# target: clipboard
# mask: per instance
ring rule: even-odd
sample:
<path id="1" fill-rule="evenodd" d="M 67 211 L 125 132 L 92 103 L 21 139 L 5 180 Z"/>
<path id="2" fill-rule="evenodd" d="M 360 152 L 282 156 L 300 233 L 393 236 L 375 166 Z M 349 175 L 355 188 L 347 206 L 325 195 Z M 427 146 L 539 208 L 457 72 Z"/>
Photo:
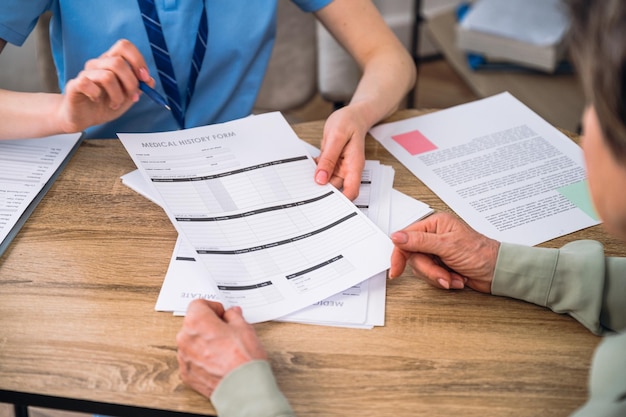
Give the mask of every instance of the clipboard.
<path id="1" fill-rule="evenodd" d="M 61 173 L 82 142 L 84 137 L 83 133 L 52 136 L 48 138 L 0 141 L 0 159 L 2 156 L 2 147 L 9 145 L 14 147 L 18 147 L 22 144 L 34 143 L 41 144 L 45 144 L 59 138 L 69 141 L 74 140 L 74 144 L 70 147 L 61 150 L 58 156 L 57 162 L 60 160 L 56 168 L 45 174 L 40 184 L 43 184 L 39 191 L 34 194 L 26 207 L 19 213 L 19 217 L 4 236 L 0 242 L 0 258 L 4 253 L 20 230 Z M 2 168 L 0 165 L 0 177 L 2 177 Z"/>

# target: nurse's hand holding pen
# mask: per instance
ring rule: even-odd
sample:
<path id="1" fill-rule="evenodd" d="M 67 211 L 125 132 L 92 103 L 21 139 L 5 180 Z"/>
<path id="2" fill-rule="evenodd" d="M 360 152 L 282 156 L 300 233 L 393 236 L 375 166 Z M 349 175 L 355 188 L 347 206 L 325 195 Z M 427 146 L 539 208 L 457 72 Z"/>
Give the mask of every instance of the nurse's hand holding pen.
<path id="1" fill-rule="evenodd" d="M 126 40 L 120 40 L 101 56 L 86 63 L 83 71 L 67 83 L 66 90 L 58 112 L 62 128 L 65 132 L 76 132 L 81 131 L 88 127 L 106 122 L 117 118 L 138 101 L 140 94 L 140 81 L 153 88 L 155 82 L 148 72 L 144 58 L 137 48 L 130 42 Z"/>
<path id="2" fill-rule="evenodd" d="M 127 110 L 140 98 L 140 81 L 153 88 L 155 83 L 148 71 L 144 58 L 136 47 L 127 40 L 120 40 L 101 56 L 87 62 L 83 70 L 73 79 L 68 82 L 64 93 L 43 93 L 33 94 L 0 89 L 0 139 L 14 139 L 43 137 L 57 134 L 81 132 L 89 127 L 110 121 L 117 118 Z M 7 42 L 0 39 L 0 51 Z"/>

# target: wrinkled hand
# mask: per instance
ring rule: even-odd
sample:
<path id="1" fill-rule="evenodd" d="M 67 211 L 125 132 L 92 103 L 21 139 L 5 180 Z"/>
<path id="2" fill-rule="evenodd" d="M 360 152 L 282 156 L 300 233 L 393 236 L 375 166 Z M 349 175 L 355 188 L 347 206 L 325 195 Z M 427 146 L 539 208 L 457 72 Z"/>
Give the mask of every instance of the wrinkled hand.
<path id="1" fill-rule="evenodd" d="M 58 115 L 63 131 L 70 132 L 77 132 L 91 126 L 107 122 L 117 118 L 130 108 L 139 98 L 139 80 L 144 81 L 153 88 L 154 81 L 148 72 L 144 58 L 136 47 L 127 40 L 119 40 L 110 49 L 99 57 L 86 62 L 84 69 L 73 79 L 67 82 L 61 105 L 58 110 Z"/>
<path id="2" fill-rule="evenodd" d="M 256 335 L 252 326 L 243 319 L 241 308 L 235 306 L 225 311 L 221 304 L 204 300 L 194 300 L 189 306 L 182 327 L 177 336 L 179 372 L 182 380 L 186 384 L 208 398 L 222 379 L 230 372 L 239 366 L 253 360 L 267 360 L 267 355 Z"/>
<path id="3" fill-rule="evenodd" d="M 355 199 L 359 193 L 362 172 L 365 164 L 364 143 L 366 133 L 369 128 L 364 121 L 360 114 L 355 108 L 348 105 L 332 113 L 325 123 L 320 156 L 316 158 L 317 164 L 315 175 L 315 181 L 320 184 L 330 183 L 342 191 L 345 196 L 351 200 Z"/>
<path id="4" fill-rule="evenodd" d="M 400 275 L 408 264 L 416 276 L 425 279 L 434 286 L 446 289 L 461 289 L 466 285 L 480 292 L 490 293 L 497 256 L 500 244 L 473 230 L 457 217 L 447 213 L 436 213 L 423 220 L 414 223 L 403 230 L 390 235 L 395 246 L 392 255 L 389 277 L 394 278 Z"/>

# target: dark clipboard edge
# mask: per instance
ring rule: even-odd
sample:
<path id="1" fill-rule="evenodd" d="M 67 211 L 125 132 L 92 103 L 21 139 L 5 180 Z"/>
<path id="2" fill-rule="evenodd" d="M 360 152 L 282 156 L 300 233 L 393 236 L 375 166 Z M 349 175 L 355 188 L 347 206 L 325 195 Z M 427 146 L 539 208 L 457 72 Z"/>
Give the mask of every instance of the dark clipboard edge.
<path id="1" fill-rule="evenodd" d="M 65 168 L 68 163 L 84 140 L 84 132 L 79 138 L 76 143 L 66 156 L 62 162 L 56 170 L 50 177 L 46 183 L 29 204 L 23 212 L 18 220 L 4 239 L 0 244 L 0 256 L 1 258 L 8 247 L 9 247 L 15 237 L 19 232 L 39 203 L 47 193 L 60 174 Z"/>

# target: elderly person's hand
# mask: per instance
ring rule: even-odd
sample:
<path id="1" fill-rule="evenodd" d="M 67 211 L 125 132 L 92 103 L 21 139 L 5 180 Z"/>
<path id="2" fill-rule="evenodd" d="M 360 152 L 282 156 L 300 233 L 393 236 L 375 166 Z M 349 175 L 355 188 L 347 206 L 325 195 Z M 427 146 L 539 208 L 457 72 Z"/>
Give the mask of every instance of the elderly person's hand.
<path id="1" fill-rule="evenodd" d="M 490 293 L 500 243 L 473 230 L 457 217 L 446 213 L 437 213 L 390 235 L 395 246 L 392 255 L 389 277 L 392 279 L 400 275 L 408 264 L 416 276 L 425 279 L 434 286 L 446 289 L 462 289 L 466 285 L 480 292 Z"/>
<path id="2" fill-rule="evenodd" d="M 267 360 L 267 355 L 256 335 L 253 327 L 244 320 L 240 306 L 225 310 L 221 304 L 204 300 L 194 300 L 189 306 L 182 327 L 177 336 L 179 372 L 183 382 L 203 395 L 209 398 L 222 379 L 229 373 L 241 365 L 254 360 Z"/>

